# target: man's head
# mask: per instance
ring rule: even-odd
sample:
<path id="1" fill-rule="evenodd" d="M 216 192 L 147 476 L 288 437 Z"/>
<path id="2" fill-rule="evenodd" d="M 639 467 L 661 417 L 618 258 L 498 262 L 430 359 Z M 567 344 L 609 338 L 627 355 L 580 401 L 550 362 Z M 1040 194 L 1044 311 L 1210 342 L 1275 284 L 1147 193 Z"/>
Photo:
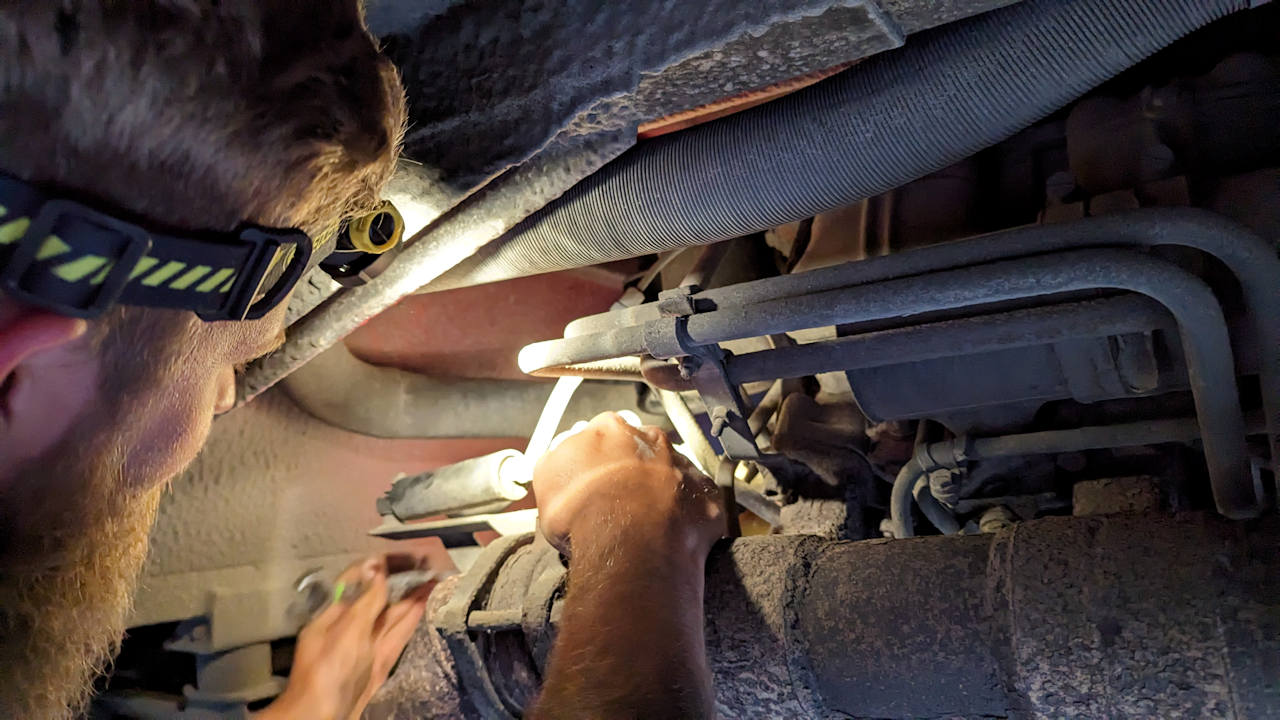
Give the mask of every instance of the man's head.
<path id="1" fill-rule="evenodd" d="M 137 0 L 129 2 L 25 0 L 0 3 L 0 170 L 46 190 L 175 231 L 230 231 L 245 222 L 271 227 L 294 227 L 320 239 L 333 232 L 344 218 L 371 208 L 391 171 L 405 115 L 398 79 L 365 30 L 356 0 Z M 234 368 L 271 348 L 280 339 L 282 311 L 251 322 L 203 323 L 192 312 L 119 308 L 89 323 L 32 308 L 0 294 L 0 716 L 57 717 L 81 700 L 83 680 L 117 639 L 161 485 L 196 455 L 215 412 L 229 408 L 234 398 Z"/>

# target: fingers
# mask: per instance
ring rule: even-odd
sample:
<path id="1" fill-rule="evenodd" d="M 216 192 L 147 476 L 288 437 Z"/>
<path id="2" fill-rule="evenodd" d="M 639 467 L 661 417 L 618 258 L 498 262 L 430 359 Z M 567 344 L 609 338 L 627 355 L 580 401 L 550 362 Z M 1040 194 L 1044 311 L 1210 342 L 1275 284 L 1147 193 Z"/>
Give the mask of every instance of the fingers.
<path id="1" fill-rule="evenodd" d="M 375 657 L 375 668 L 381 668 L 385 660 L 385 669 L 389 670 L 399 656 L 417 628 L 425 611 L 427 600 L 434 584 L 417 589 L 400 601 L 388 607 L 379 619 L 375 631 L 374 649 Z"/>
<path id="2" fill-rule="evenodd" d="M 354 564 L 345 569 L 334 582 L 332 593 L 327 605 L 311 619 L 302 632 L 311 635 L 321 635 L 327 632 L 337 620 L 346 614 L 352 601 L 363 592 L 363 582 L 367 572 L 366 568 L 370 568 L 372 563 L 377 561 L 377 557 L 370 557 Z"/>

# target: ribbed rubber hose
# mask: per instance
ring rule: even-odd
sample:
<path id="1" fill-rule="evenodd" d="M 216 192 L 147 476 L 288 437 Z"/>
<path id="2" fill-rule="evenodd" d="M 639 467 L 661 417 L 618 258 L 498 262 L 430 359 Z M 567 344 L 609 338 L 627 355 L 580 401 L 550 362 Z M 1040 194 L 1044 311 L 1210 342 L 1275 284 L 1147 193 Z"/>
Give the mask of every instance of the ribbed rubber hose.
<path id="1" fill-rule="evenodd" d="M 471 258 L 424 289 L 444 289 L 583 266 L 733 238 L 811 216 L 876 195 L 940 169 L 1013 135 L 1193 30 L 1251 5 L 1247 0 L 1028 0 L 1022 3 L 911 37 L 903 49 L 881 54 L 823 82 L 779 100 L 683 132 L 642 143 L 581 183 Z"/>

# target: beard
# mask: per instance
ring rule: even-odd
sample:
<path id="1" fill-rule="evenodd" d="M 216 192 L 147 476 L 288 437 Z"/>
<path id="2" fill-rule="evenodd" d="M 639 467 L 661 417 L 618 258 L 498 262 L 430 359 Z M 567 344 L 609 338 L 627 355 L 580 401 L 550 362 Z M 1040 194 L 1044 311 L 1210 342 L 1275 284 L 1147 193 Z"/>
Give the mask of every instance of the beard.
<path id="1" fill-rule="evenodd" d="M 101 433 L 101 424 L 78 423 L 50 453 L 20 469 L 9 491 L 0 496 L 0 718 L 58 719 L 75 717 L 88 703 L 93 682 L 118 651 L 163 486 L 133 487 L 122 478 L 122 453 L 86 447 L 85 439 Z"/>

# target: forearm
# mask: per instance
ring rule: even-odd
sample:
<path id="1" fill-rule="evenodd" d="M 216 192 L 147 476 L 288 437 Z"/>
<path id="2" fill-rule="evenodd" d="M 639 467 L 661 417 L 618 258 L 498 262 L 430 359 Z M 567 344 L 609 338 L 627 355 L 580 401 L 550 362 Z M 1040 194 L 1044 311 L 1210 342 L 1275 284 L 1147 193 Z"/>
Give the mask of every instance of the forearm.
<path id="1" fill-rule="evenodd" d="M 581 718 L 711 718 L 715 714 L 703 632 L 703 598 L 705 551 L 683 547 L 663 547 L 662 541 L 646 542 L 651 535 L 614 528 L 589 544 L 576 543 L 569 573 L 569 590 L 557 642 L 551 655 L 548 674 L 533 717 L 542 720 L 565 720 Z"/>

